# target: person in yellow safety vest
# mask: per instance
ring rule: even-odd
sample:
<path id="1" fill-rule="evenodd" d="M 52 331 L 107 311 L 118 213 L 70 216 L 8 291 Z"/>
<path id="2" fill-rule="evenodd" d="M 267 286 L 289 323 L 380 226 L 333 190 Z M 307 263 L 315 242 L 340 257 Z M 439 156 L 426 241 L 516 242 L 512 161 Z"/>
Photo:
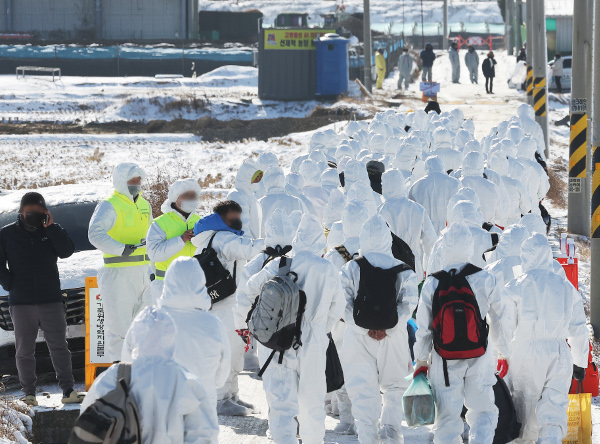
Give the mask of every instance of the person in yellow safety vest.
<path id="1" fill-rule="evenodd" d="M 157 302 L 162 293 L 164 277 L 167 269 L 174 260 L 181 256 L 194 257 L 196 247 L 190 241 L 193 236 L 193 226 L 200 218 L 196 213 L 201 189 L 197 181 L 193 179 L 182 179 L 173 183 L 169 189 L 167 198 L 161 207 L 162 214 L 153 221 L 147 233 L 147 251 L 150 261 L 154 263 L 154 279 L 150 286 L 153 303 Z"/>
<path id="2" fill-rule="evenodd" d="M 145 237 L 152 219 L 152 211 L 150 205 L 141 195 L 141 182 L 146 173 L 135 163 L 126 162 L 116 166 L 113 172 L 114 193 L 106 199 L 98 204 L 90 221 L 88 235 L 91 244 L 104 253 L 104 267 L 98 272 L 98 283 L 103 302 L 106 331 L 106 342 L 105 346 L 107 357 L 111 360 L 120 360 L 123 343 L 127 331 L 133 319 L 144 303 L 144 294 L 149 290 L 150 280 L 149 258 L 146 253 L 146 241 Z"/>
<path id="3" fill-rule="evenodd" d="M 377 69 L 377 74 L 376 89 L 382 89 L 383 83 L 386 73 L 386 61 L 381 49 L 377 49 L 375 57 L 375 62 Z"/>

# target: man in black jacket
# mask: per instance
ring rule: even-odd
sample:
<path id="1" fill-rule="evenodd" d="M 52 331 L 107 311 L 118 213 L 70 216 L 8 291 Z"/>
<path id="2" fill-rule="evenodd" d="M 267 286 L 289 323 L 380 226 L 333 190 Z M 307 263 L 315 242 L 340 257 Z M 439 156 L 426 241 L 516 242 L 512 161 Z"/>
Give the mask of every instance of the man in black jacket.
<path id="1" fill-rule="evenodd" d="M 61 291 L 57 262 L 58 258 L 67 258 L 74 253 L 74 245 L 68 235 L 59 225 L 55 224 L 42 195 L 35 192 L 28 192 L 22 198 L 17 221 L 0 229 L 0 283 L 5 290 L 9 292 L 9 309 L 14 326 L 17 368 L 22 389 L 25 394 L 22 400 L 29 405 L 37 405 L 36 397 L 35 346 L 39 328 L 43 331 L 60 387 L 63 391 L 62 403 L 76 403 L 82 401 L 83 396 L 73 390 L 74 382 L 72 371 L 71 355 L 66 340 L 66 326 L 65 308 Z"/>

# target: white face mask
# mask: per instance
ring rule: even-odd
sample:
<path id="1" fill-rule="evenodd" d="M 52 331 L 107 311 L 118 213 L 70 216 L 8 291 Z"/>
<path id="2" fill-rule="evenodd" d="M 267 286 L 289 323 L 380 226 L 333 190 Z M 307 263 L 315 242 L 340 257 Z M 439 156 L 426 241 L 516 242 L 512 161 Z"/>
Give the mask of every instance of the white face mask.
<path id="1" fill-rule="evenodd" d="M 182 211 L 186 213 L 190 213 L 190 214 L 195 212 L 198 206 L 198 201 L 196 200 L 182 200 L 180 205 L 179 206 Z"/>

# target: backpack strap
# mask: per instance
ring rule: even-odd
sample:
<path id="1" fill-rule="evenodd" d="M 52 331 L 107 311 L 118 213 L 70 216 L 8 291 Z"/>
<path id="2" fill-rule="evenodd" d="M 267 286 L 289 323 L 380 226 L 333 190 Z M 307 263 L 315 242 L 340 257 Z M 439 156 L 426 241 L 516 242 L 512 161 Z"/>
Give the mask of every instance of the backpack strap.
<path id="1" fill-rule="evenodd" d="M 492 244 L 494 248 L 498 243 L 500 238 L 498 233 L 490 233 L 491 234 Z"/>
<path id="2" fill-rule="evenodd" d="M 489 232 L 492 228 L 493 226 L 494 225 L 488 222 L 484 222 L 482 226 L 483 229 Z"/>
<path id="3" fill-rule="evenodd" d="M 470 275 L 474 274 L 480 271 L 482 271 L 482 269 L 472 264 L 468 263 L 458 275 L 462 277 L 466 277 Z"/>
<path id="4" fill-rule="evenodd" d="M 117 377 L 117 384 L 121 386 L 125 393 L 129 393 L 129 389 L 131 381 L 131 363 L 122 363 L 122 362 L 118 364 Z"/>
<path id="5" fill-rule="evenodd" d="M 340 245 L 335 247 L 334 248 L 345 261 L 346 263 L 352 261 L 353 257 L 349 252 L 344 245 Z"/>
<path id="6" fill-rule="evenodd" d="M 212 248 L 212 244 L 215 237 L 218 232 L 219 231 L 215 231 L 213 235 L 212 235 L 206 248 L 206 249 L 210 249 Z"/>
<path id="7" fill-rule="evenodd" d="M 283 247 L 279 245 L 275 247 L 268 247 L 262 252 L 268 256 L 264 262 L 261 268 L 264 268 L 268 263 L 277 258 L 285 255 L 292 250 L 292 246 L 288 245 Z"/>
<path id="8" fill-rule="evenodd" d="M 291 265 L 292 261 L 290 257 L 285 256 L 281 256 L 280 262 L 279 265 L 279 275 L 282 276 L 286 276 L 290 274 L 291 272 Z M 296 277 L 295 275 L 296 279 L 297 281 L 297 275 Z"/>
<path id="9" fill-rule="evenodd" d="M 443 372 L 445 384 L 446 387 L 450 387 L 449 377 L 447 364 L 447 360 L 444 358 L 442 358 L 443 364 Z"/>
<path id="10" fill-rule="evenodd" d="M 277 350 L 273 350 L 266 361 L 265 362 L 265 363 L 259 371 L 258 373 L 258 377 L 262 377 L 265 371 L 272 360 Z M 280 356 L 280 360 L 282 360 L 282 356 Z"/>

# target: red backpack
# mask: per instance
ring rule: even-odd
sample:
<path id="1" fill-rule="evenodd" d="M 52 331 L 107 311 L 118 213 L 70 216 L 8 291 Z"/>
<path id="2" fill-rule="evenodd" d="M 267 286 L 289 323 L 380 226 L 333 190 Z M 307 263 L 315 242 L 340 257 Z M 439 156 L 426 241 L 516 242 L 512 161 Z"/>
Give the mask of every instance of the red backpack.
<path id="1" fill-rule="evenodd" d="M 447 369 L 447 360 L 471 359 L 482 356 L 486 351 L 489 328 L 485 318 L 481 316 L 476 298 L 466 278 L 482 270 L 473 264 L 468 264 L 458 273 L 454 269 L 449 272 L 443 270 L 432 274 L 439 282 L 433 296 L 432 306 L 433 324 L 433 340 L 435 351 L 443 358 L 445 384 L 450 387 Z"/>

